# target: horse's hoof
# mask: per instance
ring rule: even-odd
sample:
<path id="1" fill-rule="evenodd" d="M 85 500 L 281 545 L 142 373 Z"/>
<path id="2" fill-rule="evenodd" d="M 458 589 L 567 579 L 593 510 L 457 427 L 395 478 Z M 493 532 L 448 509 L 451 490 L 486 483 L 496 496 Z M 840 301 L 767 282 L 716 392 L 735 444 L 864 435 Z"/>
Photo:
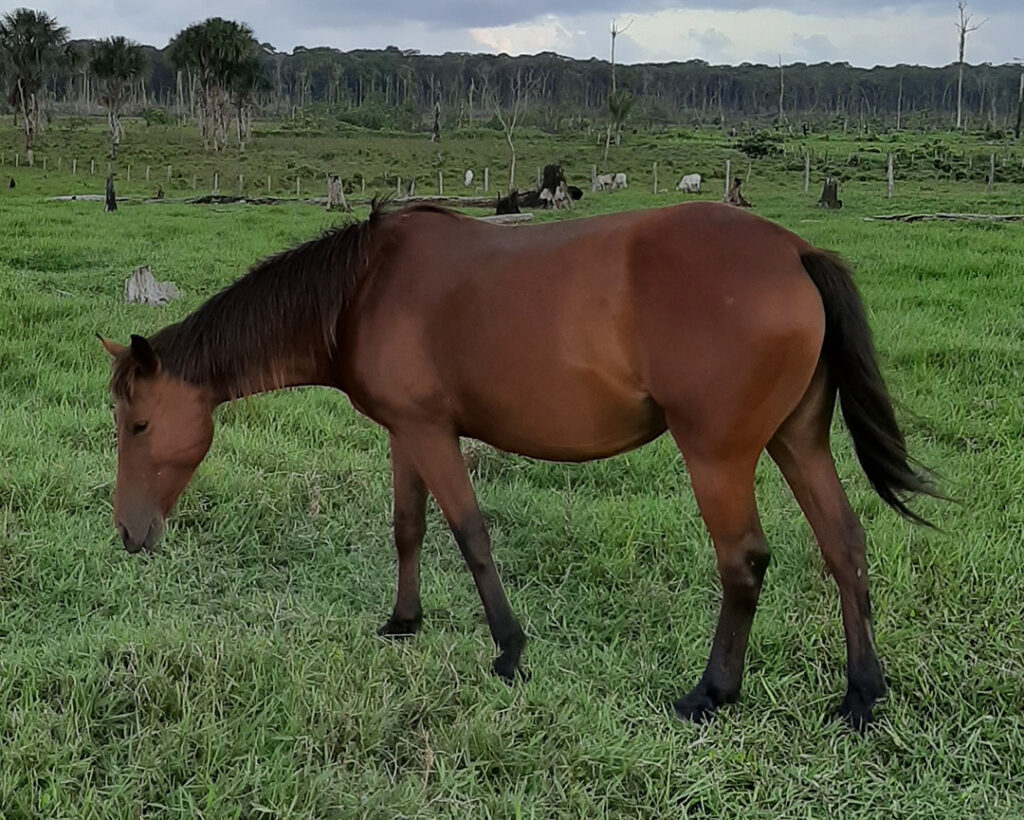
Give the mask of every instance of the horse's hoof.
<path id="1" fill-rule="evenodd" d="M 422 615 L 418 615 L 411 619 L 403 619 L 392 617 L 382 626 L 378 630 L 378 636 L 400 639 L 410 638 L 418 632 L 422 624 Z"/>
<path id="2" fill-rule="evenodd" d="M 518 678 L 525 682 L 529 679 L 528 674 L 520 667 L 517 659 L 511 658 L 503 654 L 494 660 L 492 667 L 492 673 L 510 686 L 515 684 Z"/>
<path id="3" fill-rule="evenodd" d="M 676 717 L 681 720 L 698 724 L 703 724 L 709 721 L 720 704 L 715 703 L 709 694 L 698 688 L 673 702 L 673 711 Z"/>
<path id="4" fill-rule="evenodd" d="M 856 732 L 863 735 L 874 719 L 873 714 L 873 703 L 866 702 L 861 698 L 848 692 L 842 701 L 830 714 L 831 720 L 840 720 Z"/>

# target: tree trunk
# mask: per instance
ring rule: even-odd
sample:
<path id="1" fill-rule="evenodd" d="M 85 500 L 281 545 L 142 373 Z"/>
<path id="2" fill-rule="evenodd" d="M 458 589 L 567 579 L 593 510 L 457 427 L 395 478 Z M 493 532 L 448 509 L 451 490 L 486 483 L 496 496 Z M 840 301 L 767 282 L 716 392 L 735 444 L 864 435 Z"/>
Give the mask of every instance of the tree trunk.
<path id="1" fill-rule="evenodd" d="M 118 154 L 119 147 L 122 135 L 122 131 L 120 121 L 120 112 L 115 108 L 111 108 L 108 113 L 108 121 L 110 137 L 111 141 L 110 154 L 111 159 L 116 159 Z"/>

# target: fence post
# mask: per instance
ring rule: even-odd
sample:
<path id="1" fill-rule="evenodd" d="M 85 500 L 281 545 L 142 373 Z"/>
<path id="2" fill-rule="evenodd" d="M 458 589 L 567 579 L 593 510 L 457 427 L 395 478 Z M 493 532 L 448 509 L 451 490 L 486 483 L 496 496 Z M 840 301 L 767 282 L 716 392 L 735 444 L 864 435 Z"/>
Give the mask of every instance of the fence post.
<path id="1" fill-rule="evenodd" d="M 166 173 L 168 182 L 169 181 L 171 180 L 172 173 L 171 166 L 169 163 L 166 167 Z"/>
<path id="2" fill-rule="evenodd" d="M 95 174 L 95 162 L 94 160 L 90 160 L 90 174 L 93 175 Z"/>
<path id="3" fill-rule="evenodd" d="M 77 175 L 77 158 L 74 158 L 72 164 L 72 175 Z"/>
<path id="4" fill-rule="evenodd" d="M 727 159 L 726 161 L 725 178 L 725 188 L 723 196 L 726 197 L 728 196 L 730 188 L 731 166 L 731 160 Z"/>
<path id="5" fill-rule="evenodd" d="M 810 154 L 808 150 L 805 150 L 805 156 L 803 186 L 804 194 L 808 194 L 809 190 L 810 162 Z"/>
<path id="6" fill-rule="evenodd" d="M 658 191 L 658 172 L 657 163 L 656 160 L 653 164 L 653 194 L 657 195 Z"/>
<path id="7" fill-rule="evenodd" d="M 219 193 L 219 172 L 215 172 L 212 193 L 215 195 Z"/>
<path id="8" fill-rule="evenodd" d="M 887 198 L 892 198 L 894 193 L 894 177 L 893 154 L 889 152 L 887 162 Z"/>
<path id="9" fill-rule="evenodd" d="M 990 165 L 987 190 L 990 194 L 994 189 L 995 170 L 995 153 L 990 153 Z"/>
<path id="10" fill-rule="evenodd" d="M 489 191 L 489 167 L 485 167 L 484 172 L 484 191 L 485 193 Z M 1024 163 L 1021 164 L 1024 166 Z"/>
<path id="11" fill-rule="evenodd" d="M 443 178 L 442 171 L 438 169 L 438 194 L 443 197 Z"/>

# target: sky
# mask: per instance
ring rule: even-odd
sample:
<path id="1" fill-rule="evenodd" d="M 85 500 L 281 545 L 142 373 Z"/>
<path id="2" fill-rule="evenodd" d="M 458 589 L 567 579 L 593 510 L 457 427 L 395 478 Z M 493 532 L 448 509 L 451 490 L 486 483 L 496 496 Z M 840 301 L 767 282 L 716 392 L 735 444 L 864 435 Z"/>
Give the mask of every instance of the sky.
<path id="1" fill-rule="evenodd" d="M 134 0 L 49 0 L 44 9 L 58 18 L 74 38 L 93 38 L 120 34 L 160 48 L 183 27 L 213 15 L 249 23 L 259 40 L 287 52 L 298 46 L 327 46 L 345 50 L 393 46 L 429 53 L 456 51 L 520 54 L 553 51 L 575 58 L 608 58 L 612 19 L 623 30 L 617 39 L 616 59 L 623 63 L 702 59 L 714 64 L 843 61 L 859 66 L 907 64 L 944 65 L 957 60 L 956 0 L 887 1 L 883 0 L 708 0 L 684 3 L 667 0 L 285 0 L 179 0 L 173 3 Z M 969 0 L 967 12 L 980 27 L 968 36 L 966 61 L 1004 63 L 1024 55 L 1024 0 Z"/>

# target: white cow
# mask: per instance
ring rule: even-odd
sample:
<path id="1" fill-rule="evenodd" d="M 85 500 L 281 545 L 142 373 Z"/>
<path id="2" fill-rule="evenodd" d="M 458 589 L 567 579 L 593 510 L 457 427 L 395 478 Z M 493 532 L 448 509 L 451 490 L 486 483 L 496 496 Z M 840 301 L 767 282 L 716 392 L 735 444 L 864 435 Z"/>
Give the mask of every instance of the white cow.
<path id="1" fill-rule="evenodd" d="M 469 187 L 472 183 L 474 178 L 474 174 L 472 170 L 466 169 L 464 176 L 464 186 Z"/>
<path id="2" fill-rule="evenodd" d="M 702 178 L 700 174 L 688 174 L 683 176 L 677 186 L 677 190 L 686 193 L 700 193 Z"/>
<path id="3" fill-rule="evenodd" d="M 628 188 L 627 179 L 627 174 L 620 172 L 615 174 L 611 185 L 612 189 L 624 189 Z"/>
<path id="4" fill-rule="evenodd" d="M 607 190 L 613 187 L 614 178 L 612 174 L 600 174 L 595 176 L 592 182 L 592 192 Z"/>

